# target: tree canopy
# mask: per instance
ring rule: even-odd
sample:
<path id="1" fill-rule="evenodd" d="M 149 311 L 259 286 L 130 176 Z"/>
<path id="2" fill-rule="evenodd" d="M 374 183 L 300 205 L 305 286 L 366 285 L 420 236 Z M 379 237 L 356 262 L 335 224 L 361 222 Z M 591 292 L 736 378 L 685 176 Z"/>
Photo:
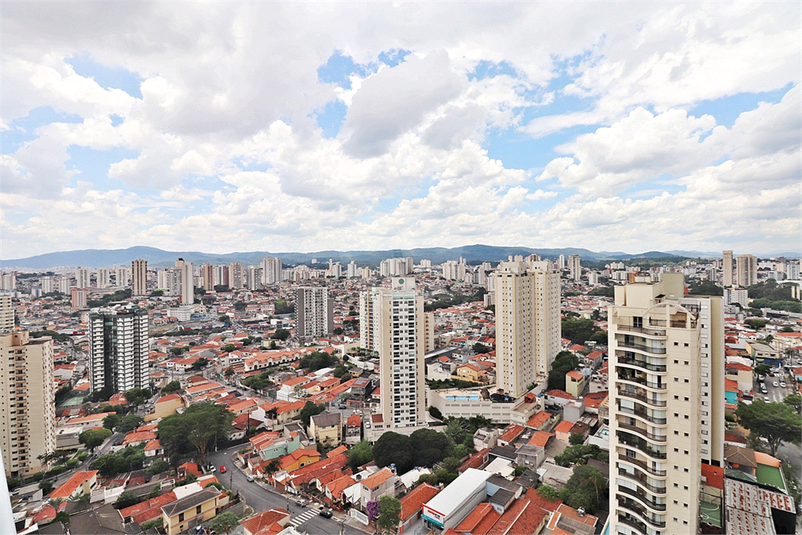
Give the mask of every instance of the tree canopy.
<path id="1" fill-rule="evenodd" d="M 396 498 L 392 496 L 382 496 L 379 500 L 379 515 L 376 521 L 376 526 L 380 529 L 386 532 L 393 532 L 397 527 L 400 520 L 400 514 L 402 510 L 401 502 Z"/>
<path id="2" fill-rule="evenodd" d="M 347 451 L 348 465 L 355 474 L 358 467 L 370 462 L 373 458 L 373 447 L 368 441 L 361 441 Z"/>
<path id="3" fill-rule="evenodd" d="M 413 432 L 410 436 L 414 454 L 414 464 L 417 466 L 423 466 L 430 467 L 444 459 L 451 449 L 451 445 L 446 434 L 427 428 L 422 428 Z"/>
<path id="4" fill-rule="evenodd" d="M 775 455 L 781 443 L 786 442 L 799 444 L 802 433 L 802 419 L 791 405 L 783 403 L 766 403 L 758 398 L 749 405 L 739 402 L 735 415 L 742 426 L 750 430 L 750 438 L 753 433 L 767 442 L 772 455 Z"/>
<path id="5" fill-rule="evenodd" d="M 322 413 L 325 409 L 325 404 L 320 404 L 318 405 L 312 402 L 306 402 L 306 403 L 299 413 L 299 418 L 303 421 L 304 427 L 308 427 L 312 416 Z"/>
<path id="6" fill-rule="evenodd" d="M 549 371 L 547 387 L 550 391 L 552 389 L 565 390 L 565 374 L 570 371 L 576 369 L 579 363 L 578 359 L 573 353 L 566 351 L 561 351 L 556 356 L 552 364 L 552 369 Z"/>
<path id="7" fill-rule="evenodd" d="M 315 351 L 301 358 L 298 365 L 301 368 L 308 369 L 311 371 L 316 371 L 325 368 L 334 366 L 339 363 L 339 359 L 335 356 L 322 351 Z"/>
<path id="8" fill-rule="evenodd" d="M 373 457 L 377 466 L 381 467 L 388 466 L 394 462 L 398 473 L 404 473 L 414 467 L 415 454 L 410 437 L 393 432 L 384 432 L 375 443 L 373 447 Z"/>
<path id="9" fill-rule="evenodd" d="M 160 421 L 158 426 L 160 442 L 169 455 L 186 452 L 190 447 L 195 450 L 197 458 L 201 463 L 205 462 L 206 451 L 214 438 L 221 442 L 225 441 L 230 433 L 233 416 L 224 406 L 207 401 L 203 401 L 189 406 L 183 413 L 171 415 Z"/>
<path id="10" fill-rule="evenodd" d="M 143 418 L 135 414 L 129 414 L 122 418 L 116 427 L 117 431 L 126 433 L 135 429 L 141 426 L 144 422 Z"/>
<path id="11" fill-rule="evenodd" d="M 561 323 L 561 327 L 562 337 L 570 339 L 573 344 L 583 344 L 593 336 L 599 330 L 596 326 L 593 320 L 584 318 L 564 318 Z"/>
<path id="12" fill-rule="evenodd" d="M 574 467 L 573 472 L 560 496 L 571 507 L 578 508 L 582 507 L 589 513 L 595 513 L 606 500 L 607 494 L 607 483 L 603 473 L 597 469 L 586 465 L 578 465 Z"/>
<path id="13" fill-rule="evenodd" d="M 81 432 L 78 437 L 80 443 L 85 445 L 87 449 L 93 452 L 95 448 L 103 443 L 112 433 L 112 431 L 108 429 L 105 428 L 101 429 L 91 429 Z"/>

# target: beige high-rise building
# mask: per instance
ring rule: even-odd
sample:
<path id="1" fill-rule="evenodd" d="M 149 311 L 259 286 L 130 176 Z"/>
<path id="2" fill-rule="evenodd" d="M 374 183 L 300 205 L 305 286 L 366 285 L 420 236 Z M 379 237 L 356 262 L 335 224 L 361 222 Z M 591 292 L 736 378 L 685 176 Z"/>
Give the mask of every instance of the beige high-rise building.
<path id="1" fill-rule="evenodd" d="M 560 307 L 560 274 L 554 271 L 550 262 L 532 262 L 530 269 L 525 262 L 500 262 L 494 276 L 496 315 L 496 373 L 498 387 L 504 390 L 506 394 L 516 397 L 523 395 L 531 384 L 546 376 L 555 357 L 560 350 L 561 338 Z"/>
<path id="2" fill-rule="evenodd" d="M 179 269 L 181 285 L 180 295 L 182 304 L 187 305 L 194 303 L 194 276 L 193 263 L 185 261 L 180 257 L 175 263 L 175 267 L 178 271 Z"/>
<path id="3" fill-rule="evenodd" d="M 207 292 L 214 291 L 214 266 L 207 263 L 201 264 L 201 270 L 202 288 Z"/>
<path id="4" fill-rule="evenodd" d="M 229 285 L 231 289 L 239 289 L 245 287 L 245 281 L 243 267 L 241 263 L 235 262 L 230 264 L 229 269 Z"/>
<path id="5" fill-rule="evenodd" d="M 42 461 L 37 457 L 56 450 L 55 425 L 53 343 L 50 337 L 31 339 L 28 331 L 7 331 L 0 334 L 0 383 L 3 387 L 0 393 L 0 428 L 3 432 L 1 445 L 3 462 L 7 476 L 12 477 L 28 476 L 42 469 Z"/>
<path id="6" fill-rule="evenodd" d="M 265 257 L 262 262 L 262 274 L 261 272 L 262 279 L 261 281 L 263 285 L 279 284 L 282 280 L 282 273 L 283 267 L 281 258 L 277 257 Z"/>
<path id="7" fill-rule="evenodd" d="M 722 282 L 724 287 L 728 288 L 733 286 L 733 250 L 723 250 L 722 277 Z"/>
<path id="8" fill-rule="evenodd" d="M 736 257 L 736 263 L 737 285 L 742 288 L 746 288 L 752 285 L 757 284 L 758 280 L 757 274 L 758 266 L 758 261 L 757 257 L 747 254 Z"/>
<path id="9" fill-rule="evenodd" d="M 132 261 L 131 275 L 132 289 L 132 296 L 144 296 L 148 295 L 147 280 L 147 261 L 142 259 L 137 259 Z M 118 285 L 122 285 L 121 281 L 118 281 Z"/>
<path id="10" fill-rule="evenodd" d="M 582 272 L 580 259 L 579 255 L 572 254 L 568 258 L 568 266 L 570 270 L 570 278 L 575 281 L 581 280 Z"/>
<path id="11" fill-rule="evenodd" d="M 111 286 L 111 274 L 109 268 L 98 268 L 96 275 L 96 286 L 99 288 L 105 288 Z"/>
<path id="12" fill-rule="evenodd" d="M 610 434 L 610 533 L 653 535 L 696 532 L 698 528 L 702 462 L 723 467 L 724 411 L 724 368 L 723 305 L 720 297 L 684 297 L 684 279 L 682 275 L 663 273 L 661 282 L 653 283 L 644 277 L 633 283 L 615 288 L 615 304 L 609 308 L 610 394 L 609 410 Z"/>
<path id="13" fill-rule="evenodd" d="M 361 296 L 360 323 L 365 325 L 363 332 L 369 333 L 367 346 L 380 354 L 380 412 L 383 421 L 379 424 L 383 429 L 413 428 L 425 425 L 425 369 L 424 350 L 425 346 L 423 300 L 421 293 L 415 289 L 415 279 L 410 277 L 397 277 L 392 279 L 390 288 L 373 288 Z"/>

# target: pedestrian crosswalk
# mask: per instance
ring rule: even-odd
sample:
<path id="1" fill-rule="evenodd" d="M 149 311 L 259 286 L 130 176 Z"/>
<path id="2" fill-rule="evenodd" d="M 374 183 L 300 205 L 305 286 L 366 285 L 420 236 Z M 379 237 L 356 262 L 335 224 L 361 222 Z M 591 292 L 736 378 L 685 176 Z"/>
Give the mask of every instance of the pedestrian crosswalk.
<path id="1" fill-rule="evenodd" d="M 307 510 L 291 518 L 290 524 L 297 528 L 299 526 L 311 518 L 317 515 L 318 511 L 314 509 L 307 509 Z"/>

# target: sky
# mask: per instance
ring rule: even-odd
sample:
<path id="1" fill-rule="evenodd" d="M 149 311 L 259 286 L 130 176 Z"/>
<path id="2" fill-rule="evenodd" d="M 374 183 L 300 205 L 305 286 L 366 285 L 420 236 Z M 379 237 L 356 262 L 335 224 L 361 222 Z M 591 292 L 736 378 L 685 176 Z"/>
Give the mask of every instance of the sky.
<path id="1" fill-rule="evenodd" d="M 343 3 L 3 2 L 0 199 L 0 259 L 87 248 L 109 249 L 143 245 L 169 250 L 301 252 L 403 248 L 480 244 L 542 248 L 582 247 L 596 251 L 734 250 L 736 254 L 802 250 L 802 120 L 800 86 L 802 2 L 622 3 L 592 2 L 486 3 Z"/>

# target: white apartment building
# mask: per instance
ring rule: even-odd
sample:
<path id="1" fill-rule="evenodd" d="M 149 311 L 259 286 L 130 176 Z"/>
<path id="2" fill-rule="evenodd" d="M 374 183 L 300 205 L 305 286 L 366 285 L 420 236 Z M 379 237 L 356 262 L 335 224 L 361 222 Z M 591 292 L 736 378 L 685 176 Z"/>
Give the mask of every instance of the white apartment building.
<path id="1" fill-rule="evenodd" d="M 109 268 L 98 268 L 96 274 L 96 286 L 99 288 L 105 288 L 111 286 L 111 276 Z"/>
<path id="2" fill-rule="evenodd" d="M 751 285 L 757 284 L 758 280 L 757 274 L 758 266 L 758 258 L 752 255 L 747 254 L 736 257 L 736 265 L 737 285 L 742 288 L 746 288 Z"/>
<path id="3" fill-rule="evenodd" d="M 281 283 L 283 266 L 281 258 L 277 257 L 265 257 L 262 262 L 262 284 L 266 285 L 277 284 Z"/>
<path id="4" fill-rule="evenodd" d="M 179 272 L 180 286 L 180 291 L 181 303 L 185 305 L 189 305 L 194 303 L 194 282 L 193 263 L 184 261 L 181 257 L 175 263 L 175 269 Z"/>
<path id="5" fill-rule="evenodd" d="M 749 298 L 748 297 L 748 290 L 744 289 L 734 289 L 725 287 L 723 294 L 725 304 L 729 305 L 731 304 L 738 303 L 744 308 L 748 307 Z"/>
<path id="6" fill-rule="evenodd" d="M 328 296 L 328 289 L 324 287 L 298 287 L 296 295 L 296 301 L 297 333 L 299 337 L 314 337 L 323 336 L 333 331 L 333 302 Z"/>
<path id="7" fill-rule="evenodd" d="M 15 322 L 14 310 L 12 303 L 12 296 L 9 294 L 0 294 L 0 332 L 10 331 L 14 328 Z"/>
<path id="8" fill-rule="evenodd" d="M 352 261 L 348 263 L 347 268 L 347 278 L 354 278 L 358 277 L 358 269 L 357 265 L 355 261 Z"/>
<path id="9" fill-rule="evenodd" d="M 724 408 L 724 377 L 723 306 L 721 297 L 684 297 L 684 277 L 680 274 L 663 274 L 661 282 L 653 283 L 644 278 L 615 289 L 615 304 L 609 308 L 610 392 L 609 415 L 610 447 L 610 533 L 651 535 L 696 532 L 698 525 L 702 462 L 723 466 Z"/>
<path id="10" fill-rule="evenodd" d="M 115 285 L 119 287 L 124 287 L 128 285 L 131 278 L 132 270 L 124 266 L 119 266 L 114 268 L 115 280 Z M 142 262 L 145 262 L 145 282 L 147 278 L 146 271 L 147 273 L 147 265 L 146 261 L 142 260 Z"/>
<path id="11" fill-rule="evenodd" d="M 529 385 L 546 376 L 556 355 L 560 351 L 561 335 L 560 310 L 560 274 L 553 270 L 550 261 L 532 262 L 530 268 L 523 262 L 500 262 L 494 275 L 496 315 L 496 370 L 498 387 L 513 397 L 518 397 L 526 392 Z"/>
<path id="12" fill-rule="evenodd" d="M 148 356 L 148 316 L 145 310 L 134 308 L 103 309 L 90 315 L 89 327 L 90 343 L 90 379 L 92 392 L 106 387 L 111 393 L 124 392 L 132 388 L 146 388 L 149 383 Z"/>
<path id="13" fill-rule="evenodd" d="M 0 427 L 3 431 L 1 446 L 3 462 L 7 476 L 14 477 L 28 476 L 42 469 L 42 461 L 37 457 L 56 450 L 55 429 L 55 389 L 53 375 L 53 346 L 51 337 L 30 339 L 28 331 L 6 331 L 0 333 L 0 416 Z M 5 309 L 6 304 L 2 303 L 0 309 Z"/>
<path id="14" fill-rule="evenodd" d="M 380 397 L 382 425 L 387 429 L 412 428 L 425 425 L 425 372 L 424 349 L 425 348 L 423 298 L 420 292 L 416 291 L 414 278 L 398 277 L 392 279 L 390 289 L 373 288 L 360 298 L 360 323 L 365 324 L 369 342 L 368 348 L 379 352 L 380 362 Z"/>
<path id="15" fill-rule="evenodd" d="M 91 284 L 90 282 L 91 278 L 90 270 L 87 268 L 79 268 L 74 271 L 74 276 L 76 280 L 76 287 L 81 289 L 85 288 L 89 288 Z"/>
<path id="16" fill-rule="evenodd" d="M 43 294 L 52 293 L 54 290 L 54 281 L 53 277 L 49 276 L 43 276 L 45 277 L 40 277 L 39 281 L 41 288 Z"/>
<path id="17" fill-rule="evenodd" d="M 579 255 L 572 254 L 568 258 L 568 266 L 570 270 L 570 278 L 575 281 L 581 280 L 582 272 L 580 259 Z"/>

